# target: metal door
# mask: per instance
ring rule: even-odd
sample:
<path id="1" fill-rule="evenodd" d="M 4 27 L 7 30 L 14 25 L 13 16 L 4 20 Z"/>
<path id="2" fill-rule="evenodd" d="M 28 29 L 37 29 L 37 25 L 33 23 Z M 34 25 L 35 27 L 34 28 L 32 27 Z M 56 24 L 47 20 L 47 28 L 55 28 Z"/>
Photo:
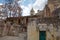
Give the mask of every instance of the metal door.
<path id="1" fill-rule="evenodd" d="M 46 40 L 46 31 L 40 31 L 39 34 L 39 40 Z"/>

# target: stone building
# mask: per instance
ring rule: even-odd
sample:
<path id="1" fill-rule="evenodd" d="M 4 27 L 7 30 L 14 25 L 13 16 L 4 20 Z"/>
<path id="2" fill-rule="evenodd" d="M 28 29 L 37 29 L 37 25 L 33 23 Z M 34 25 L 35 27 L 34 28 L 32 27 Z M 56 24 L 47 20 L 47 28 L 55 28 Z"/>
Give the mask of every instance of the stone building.
<path id="1" fill-rule="evenodd" d="M 27 18 L 30 20 L 28 20 L 27 33 L 27 40 L 60 40 L 60 33 L 59 35 L 60 31 L 60 20 L 59 22 L 60 18 L 58 17 L 60 17 L 59 13 L 60 15 L 60 2 L 59 4 L 58 0 L 48 0 L 48 4 L 46 5 L 44 10 L 42 12 L 42 17 L 40 16 L 34 16 Z M 37 12 L 37 14 L 38 14 L 38 13 Z M 40 13 L 39 12 L 39 14 L 40 14 Z"/>
<path id="2" fill-rule="evenodd" d="M 34 10 L 32 9 L 30 13 L 31 13 L 31 16 L 24 16 L 23 18 L 21 15 L 20 17 L 10 17 L 6 19 L 4 22 L 7 23 L 6 25 L 6 27 L 9 26 L 10 28 L 8 28 L 6 29 L 4 28 L 4 30 L 6 30 L 6 31 L 4 31 L 3 35 L 5 32 L 8 34 L 12 35 L 13 34 L 14 35 L 14 33 L 17 33 L 15 35 L 22 32 L 26 32 L 27 34 L 26 36 L 27 36 L 27 40 L 60 40 L 60 34 L 59 33 L 60 33 L 60 7 L 59 6 L 55 6 L 55 3 L 56 1 L 53 0 L 53 1 L 49 0 L 48 3 L 45 7 L 43 11 L 40 11 L 38 10 L 38 13 L 36 15 L 34 15 Z M 7 22 L 10 22 L 10 26 L 9 25 L 7 25 L 8 23 Z M 18 26 L 15 26 L 17 24 Z M 13 31 L 14 29 L 15 31 Z M 56 3 L 59 4 L 59 3 Z M 42 13 L 40 14 L 40 13 Z M 18 31 L 16 32 L 16 31 Z M 53 3 L 54 2 L 54 3 Z M 19 8 L 18 8 L 19 9 Z M 15 24 L 15 25 L 14 25 Z M 7 30 L 8 30 L 8 31 Z M 6 31 L 7 31 L 7 32 Z M 7 33 L 8 32 L 8 33 Z"/>

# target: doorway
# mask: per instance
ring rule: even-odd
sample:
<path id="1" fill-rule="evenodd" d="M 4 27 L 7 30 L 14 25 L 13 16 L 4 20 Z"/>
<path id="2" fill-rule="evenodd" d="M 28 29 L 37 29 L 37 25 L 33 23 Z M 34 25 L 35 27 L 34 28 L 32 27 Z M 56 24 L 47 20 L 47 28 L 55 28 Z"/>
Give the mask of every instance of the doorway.
<path id="1" fill-rule="evenodd" d="M 46 31 L 39 31 L 39 40 L 46 40 Z"/>

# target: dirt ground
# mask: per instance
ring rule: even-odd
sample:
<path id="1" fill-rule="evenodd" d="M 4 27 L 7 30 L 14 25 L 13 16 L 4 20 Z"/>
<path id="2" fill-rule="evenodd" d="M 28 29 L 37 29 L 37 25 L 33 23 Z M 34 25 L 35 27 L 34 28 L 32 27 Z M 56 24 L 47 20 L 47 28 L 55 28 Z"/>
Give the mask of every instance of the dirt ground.
<path id="1" fill-rule="evenodd" d="M 20 33 L 18 37 L 14 36 L 8 36 L 0 37 L 0 40 L 27 40 L 27 38 L 26 33 Z"/>

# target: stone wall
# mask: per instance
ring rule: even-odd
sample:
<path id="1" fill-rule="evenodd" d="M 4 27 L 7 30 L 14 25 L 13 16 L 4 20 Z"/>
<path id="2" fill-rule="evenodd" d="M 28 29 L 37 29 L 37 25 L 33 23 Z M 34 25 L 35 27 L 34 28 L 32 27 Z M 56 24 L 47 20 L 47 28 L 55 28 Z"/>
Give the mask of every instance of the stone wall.
<path id="1" fill-rule="evenodd" d="M 39 31 L 36 30 L 36 21 L 30 21 L 32 22 L 28 23 L 27 32 L 27 40 L 39 40 Z"/>
<path id="2" fill-rule="evenodd" d="M 57 25 L 53 23 L 47 24 L 49 23 L 39 23 L 37 24 L 35 19 L 34 18 L 32 19 L 32 18 L 28 20 L 30 20 L 28 24 L 27 31 L 27 40 L 39 40 L 39 31 L 46 31 L 46 40 L 58 40 L 56 39 L 60 38 L 60 35 L 59 37 L 60 33 L 60 29 L 59 25 Z"/>
<path id="3" fill-rule="evenodd" d="M 4 23 L 4 22 L 0 24 L 0 36 L 15 36 L 19 35 L 19 31 L 20 25 L 16 24 L 11 24 L 11 22 Z"/>

